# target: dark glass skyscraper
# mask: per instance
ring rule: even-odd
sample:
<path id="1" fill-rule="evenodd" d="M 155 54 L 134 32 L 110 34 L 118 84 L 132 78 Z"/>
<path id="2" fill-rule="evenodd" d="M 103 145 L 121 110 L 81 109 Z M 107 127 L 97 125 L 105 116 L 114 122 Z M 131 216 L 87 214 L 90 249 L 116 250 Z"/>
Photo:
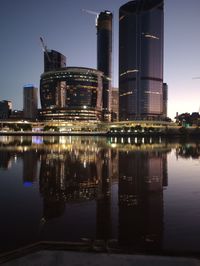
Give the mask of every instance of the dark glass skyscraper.
<path id="1" fill-rule="evenodd" d="M 66 57 L 64 55 L 57 51 L 53 50 L 46 50 L 48 51 L 44 52 L 44 72 L 53 71 L 61 68 L 66 67 Z"/>
<path id="2" fill-rule="evenodd" d="M 98 70 L 103 72 L 104 74 L 103 89 L 103 110 L 105 114 L 110 110 L 110 103 L 111 83 L 112 61 L 112 20 L 113 16 L 111 12 L 107 11 L 104 11 L 99 14 L 97 21 L 97 68 Z"/>
<path id="3" fill-rule="evenodd" d="M 167 117 L 167 113 L 168 109 L 167 111 L 168 97 L 168 87 L 167 83 L 163 83 L 163 116 L 166 117 Z"/>
<path id="4" fill-rule="evenodd" d="M 119 15 L 119 116 L 120 120 L 151 119 L 160 119 L 163 115 L 163 37 L 164 17 L 163 10 L 164 0 L 135 0 L 127 3 L 120 8 Z"/>

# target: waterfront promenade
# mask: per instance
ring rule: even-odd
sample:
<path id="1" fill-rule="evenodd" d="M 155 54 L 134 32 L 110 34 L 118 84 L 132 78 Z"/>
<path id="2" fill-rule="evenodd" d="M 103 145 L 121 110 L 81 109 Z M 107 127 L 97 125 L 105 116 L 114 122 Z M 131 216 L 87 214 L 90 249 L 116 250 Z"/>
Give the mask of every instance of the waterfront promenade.
<path id="1" fill-rule="evenodd" d="M 38 121 L 34 122 L 26 121 L 0 121 L 0 135 L 22 135 L 59 136 L 86 136 L 136 136 L 140 137 L 151 136 L 200 136 L 200 127 L 196 126 L 181 126 L 173 122 L 161 121 L 152 121 L 130 121 L 110 122 L 78 121 Z"/>

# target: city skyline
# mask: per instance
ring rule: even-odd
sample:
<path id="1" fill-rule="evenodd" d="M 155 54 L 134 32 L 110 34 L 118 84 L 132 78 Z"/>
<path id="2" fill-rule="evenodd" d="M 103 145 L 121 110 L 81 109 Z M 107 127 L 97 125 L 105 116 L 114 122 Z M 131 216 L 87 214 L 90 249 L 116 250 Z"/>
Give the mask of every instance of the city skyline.
<path id="1" fill-rule="evenodd" d="M 2 37 L 2 41 L 0 45 L 0 50 L 3 66 L 0 81 L 0 100 L 11 100 L 13 104 L 14 109 L 23 109 L 23 86 L 27 83 L 32 83 L 37 87 L 39 87 L 40 76 L 43 72 L 43 52 L 41 47 L 39 37 L 43 37 L 48 48 L 59 51 L 67 57 L 67 66 L 88 67 L 93 68 L 97 68 L 96 48 L 97 50 L 95 20 L 95 16 L 82 12 L 82 9 L 90 9 L 99 12 L 106 10 L 110 10 L 114 15 L 113 23 L 114 27 L 113 50 L 113 86 L 118 88 L 118 14 L 120 6 L 129 1 L 116 0 L 114 5 L 112 1 L 101 0 L 101 2 L 89 0 L 82 1 L 78 0 L 65 2 L 64 0 L 60 0 L 59 3 L 54 0 L 47 1 L 42 0 L 39 4 L 32 0 L 19 0 L 17 3 L 12 0 L 2 0 L 2 4 L 0 20 L 0 26 Z M 174 118 L 177 110 L 179 113 L 186 112 L 195 112 L 199 111 L 200 101 L 200 80 L 192 78 L 200 76 L 200 58 L 199 54 L 200 34 L 199 30 L 200 20 L 198 12 L 200 5 L 200 0 L 194 0 L 189 1 L 183 0 L 165 0 L 164 47 L 164 82 L 168 83 L 169 89 L 168 112 L 169 117 Z"/>

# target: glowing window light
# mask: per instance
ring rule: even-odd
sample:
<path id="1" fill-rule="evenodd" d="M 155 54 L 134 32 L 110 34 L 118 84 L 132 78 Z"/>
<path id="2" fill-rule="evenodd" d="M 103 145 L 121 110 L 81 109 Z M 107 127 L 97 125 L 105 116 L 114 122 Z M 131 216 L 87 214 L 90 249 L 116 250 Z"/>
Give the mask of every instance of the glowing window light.
<path id="1" fill-rule="evenodd" d="M 159 38 L 157 36 L 149 34 L 146 34 L 144 35 L 146 39 L 147 38 L 159 40 Z"/>
<path id="2" fill-rule="evenodd" d="M 120 74 L 120 76 L 123 76 L 128 74 L 131 73 L 139 72 L 139 70 L 135 69 L 131 70 L 128 70 Z"/>

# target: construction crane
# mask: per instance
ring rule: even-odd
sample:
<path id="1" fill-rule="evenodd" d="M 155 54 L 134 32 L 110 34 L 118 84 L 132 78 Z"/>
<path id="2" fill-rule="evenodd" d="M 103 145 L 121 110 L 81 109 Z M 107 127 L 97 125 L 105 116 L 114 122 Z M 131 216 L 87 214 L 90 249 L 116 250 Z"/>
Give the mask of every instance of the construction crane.
<path id="1" fill-rule="evenodd" d="M 90 10 L 86 9 L 82 9 L 82 11 L 92 15 L 95 15 L 96 16 L 96 20 L 95 23 L 97 27 L 97 22 L 99 14 L 100 13 Z"/>
<path id="2" fill-rule="evenodd" d="M 47 46 L 46 46 L 42 37 L 40 37 L 40 41 L 42 46 L 42 48 L 46 55 L 49 62 L 51 62 L 51 60 L 48 53 L 47 48 Z"/>

